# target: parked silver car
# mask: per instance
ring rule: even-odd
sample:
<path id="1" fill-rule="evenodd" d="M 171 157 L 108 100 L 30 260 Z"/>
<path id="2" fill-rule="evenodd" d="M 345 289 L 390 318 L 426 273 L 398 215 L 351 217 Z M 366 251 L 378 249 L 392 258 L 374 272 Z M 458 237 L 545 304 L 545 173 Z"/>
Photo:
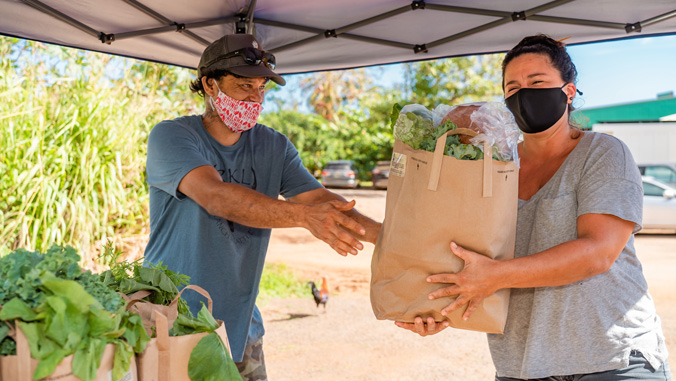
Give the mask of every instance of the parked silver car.
<path id="1" fill-rule="evenodd" d="M 359 187 L 359 183 L 357 174 L 357 170 L 353 161 L 349 160 L 338 160 L 334 161 L 329 161 L 321 172 L 321 183 L 326 187 L 355 188 Z"/>
<path id="2" fill-rule="evenodd" d="M 642 176 L 649 176 L 654 178 L 659 181 L 663 182 L 672 187 L 676 187 L 676 162 L 664 162 L 660 163 L 643 163 L 638 165 L 640 172 Z"/>
<path id="3" fill-rule="evenodd" d="M 644 196 L 643 215 L 643 227 L 646 229 L 676 229 L 676 188 L 670 186 L 649 176 L 642 176 Z"/>

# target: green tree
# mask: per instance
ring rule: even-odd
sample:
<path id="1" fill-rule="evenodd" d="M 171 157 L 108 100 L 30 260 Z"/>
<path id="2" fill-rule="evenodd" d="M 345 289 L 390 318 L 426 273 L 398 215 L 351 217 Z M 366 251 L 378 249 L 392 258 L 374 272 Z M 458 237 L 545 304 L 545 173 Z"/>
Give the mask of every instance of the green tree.
<path id="1" fill-rule="evenodd" d="M 347 107 L 354 107 L 359 108 L 359 103 L 364 97 L 369 95 L 369 88 L 371 83 L 366 73 L 365 69 L 354 69 L 352 70 L 328 71 L 314 73 L 301 82 L 301 88 L 310 94 L 308 96 L 310 104 L 317 114 L 321 116 L 329 122 L 335 122 L 342 108 Z"/>
<path id="2" fill-rule="evenodd" d="M 282 110 L 275 113 L 266 113 L 261 115 L 260 123 L 267 125 L 286 135 L 298 150 L 304 165 L 313 175 L 318 176 L 318 173 L 326 162 L 326 158 L 333 158 L 340 154 L 335 143 L 335 132 L 328 122 L 319 115 L 302 113 L 292 110 Z"/>
<path id="3" fill-rule="evenodd" d="M 405 76 L 405 87 L 408 92 L 409 103 L 421 104 L 431 109 L 440 104 L 454 105 L 479 101 L 492 101 L 501 99 L 502 94 L 501 79 L 501 68 L 502 54 L 462 57 L 418 62 L 406 64 L 407 68 Z"/>

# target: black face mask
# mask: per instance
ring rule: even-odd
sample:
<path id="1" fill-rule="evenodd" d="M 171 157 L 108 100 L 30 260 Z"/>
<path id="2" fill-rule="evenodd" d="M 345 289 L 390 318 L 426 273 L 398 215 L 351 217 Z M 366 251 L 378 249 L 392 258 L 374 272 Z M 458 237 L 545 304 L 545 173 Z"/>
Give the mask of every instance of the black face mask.
<path id="1" fill-rule="evenodd" d="M 519 128 L 525 133 L 538 133 L 546 130 L 556 123 L 562 116 L 567 108 L 567 95 L 561 90 L 565 84 L 560 88 L 523 88 L 504 100 L 506 105 L 513 114 Z"/>

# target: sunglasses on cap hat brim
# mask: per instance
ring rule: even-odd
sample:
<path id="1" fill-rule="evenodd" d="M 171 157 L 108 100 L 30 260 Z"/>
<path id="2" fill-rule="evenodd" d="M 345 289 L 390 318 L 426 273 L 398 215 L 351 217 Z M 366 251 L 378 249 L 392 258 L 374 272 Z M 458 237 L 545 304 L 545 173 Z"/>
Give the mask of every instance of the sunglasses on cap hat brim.
<path id="1" fill-rule="evenodd" d="M 221 60 L 237 58 L 241 58 L 244 63 L 248 65 L 255 66 L 262 64 L 274 71 L 276 64 L 276 60 L 273 54 L 256 49 L 252 47 L 246 47 L 217 57 L 205 64 L 204 67 L 208 67 Z"/>

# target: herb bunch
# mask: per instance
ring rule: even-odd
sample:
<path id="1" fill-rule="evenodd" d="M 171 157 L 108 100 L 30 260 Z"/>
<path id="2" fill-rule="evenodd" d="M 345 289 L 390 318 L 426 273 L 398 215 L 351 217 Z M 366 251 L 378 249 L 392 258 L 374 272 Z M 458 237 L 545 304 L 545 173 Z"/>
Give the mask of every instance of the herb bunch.
<path id="1" fill-rule="evenodd" d="M 145 261 L 141 258 L 131 261 L 121 260 L 122 252 L 115 249 L 110 242 L 104 246 L 100 261 L 110 268 L 99 275 L 100 280 L 111 290 L 129 295 L 141 290 L 152 291 L 150 295 L 144 299 L 151 303 L 161 305 L 169 305 L 179 292 L 179 288 L 189 284 L 190 277 L 184 274 L 179 274 L 170 270 L 163 263 L 153 264 Z M 178 298 L 178 313 L 193 317 L 184 299 Z"/>
<path id="2" fill-rule="evenodd" d="M 194 380 L 241 380 L 238 370 L 223 341 L 215 331 L 220 326 L 203 302 L 196 318 L 190 311 L 185 300 L 179 297 L 178 302 L 178 315 L 169 331 L 169 336 L 181 336 L 200 333 L 209 333 L 195 345 L 191 353 L 188 366 L 189 377 Z M 144 299 L 151 303 L 167 306 L 178 295 L 179 289 L 188 284 L 190 280 L 189 276 L 173 272 L 162 264 L 154 264 L 146 262 L 141 258 L 130 262 L 121 260 L 122 253 L 118 251 L 109 243 L 105 247 L 100 259 L 110 269 L 100 274 L 100 278 L 107 286 L 116 291 L 129 295 L 141 290 L 147 290 L 152 291 L 150 295 Z"/>

